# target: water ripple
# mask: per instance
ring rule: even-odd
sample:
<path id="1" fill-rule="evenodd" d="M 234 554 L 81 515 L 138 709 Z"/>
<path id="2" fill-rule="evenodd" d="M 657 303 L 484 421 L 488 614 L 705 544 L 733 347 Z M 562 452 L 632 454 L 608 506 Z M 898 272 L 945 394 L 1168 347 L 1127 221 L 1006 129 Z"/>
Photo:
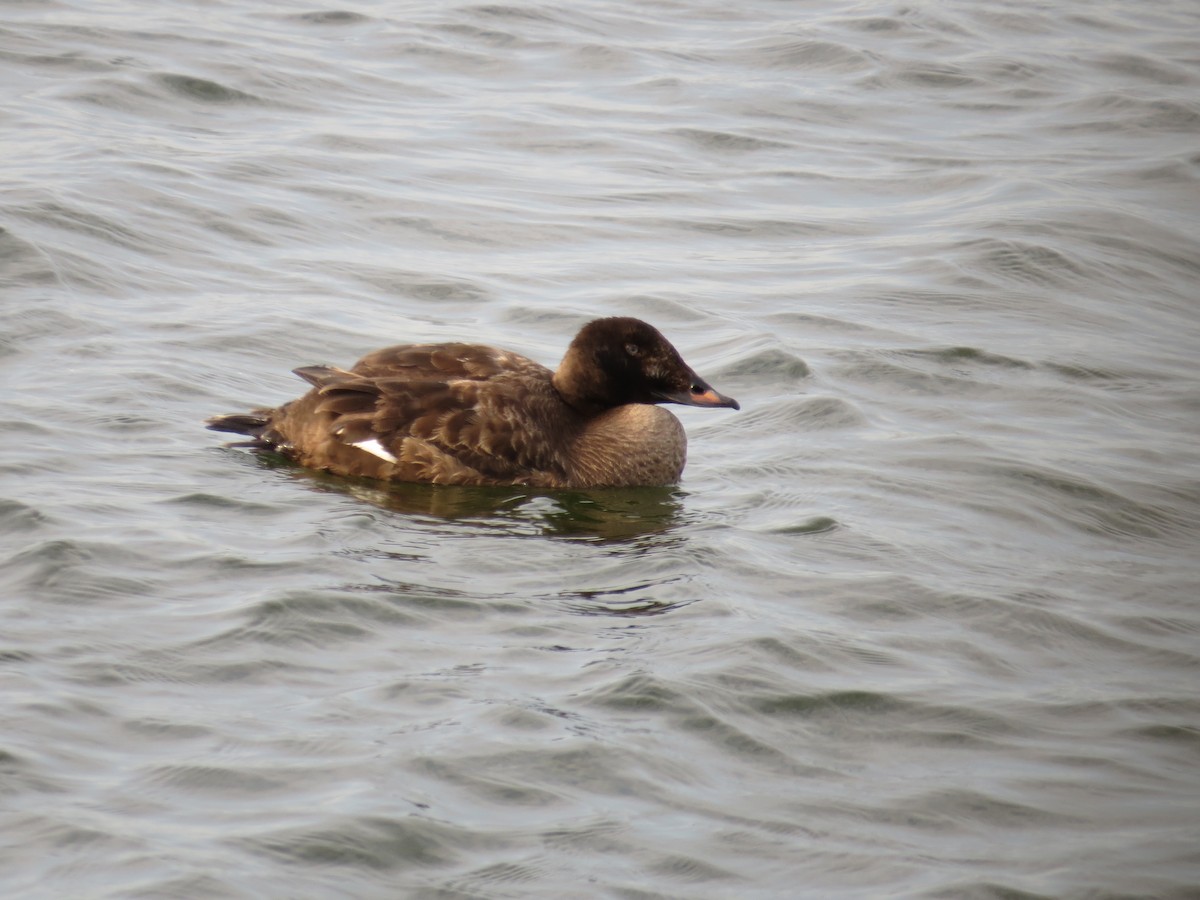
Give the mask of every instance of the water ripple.
<path id="1" fill-rule="evenodd" d="M 8 4 L 1 23 L 6 192 L 0 200 L 0 562 L 6 639 L 0 654 L 0 763 L 6 771 L 0 892 L 7 896 L 658 896 L 863 896 L 981 897 L 1192 896 L 1194 878 L 1199 468 L 1196 368 L 1198 25 L 1194 4 L 831 6 L 589 3 L 302 9 L 229 2 L 208 17 L 168 0 L 131 14 L 119 5 Z M 217 446 L 203 418 L 297 397 L 296 365 L 345 364 L 389 342 L 480 339 L 554 364 L 579 323 L 598 315 L 640 315 L 662 328 L 698 372 L 743 402 L 741 412 L 675 408 L 690 437 L 683 483 L 660 491 L 543 492 L 367 485 Z"/>

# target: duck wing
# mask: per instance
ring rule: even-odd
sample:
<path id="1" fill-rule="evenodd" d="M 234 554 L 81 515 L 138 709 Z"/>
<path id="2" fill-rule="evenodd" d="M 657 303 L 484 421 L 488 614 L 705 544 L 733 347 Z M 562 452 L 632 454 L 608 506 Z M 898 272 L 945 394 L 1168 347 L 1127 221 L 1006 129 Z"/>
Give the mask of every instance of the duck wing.
<path id="1" fill-rule="evenodd" d="M 553 389 L 550 370 L 524 357 L 474 344 L 396 346 L 372 353 L 349 370 L 314 365 L 295 372 L 315 387 L 292 414 L 319 425 L 319 436 L 303 443 L 336 442 L 338 459 L 346 459 L 346 450 L 353 447 L 364 456 L 355 470 L 397 480 L 466 484 L 527 484 L 554 486 L 565 480 L 571 411 Z M 335 469 L 347 468 L 346 463 L 331 465 L 294 439 L 289 441 L 306 464 Z"/>

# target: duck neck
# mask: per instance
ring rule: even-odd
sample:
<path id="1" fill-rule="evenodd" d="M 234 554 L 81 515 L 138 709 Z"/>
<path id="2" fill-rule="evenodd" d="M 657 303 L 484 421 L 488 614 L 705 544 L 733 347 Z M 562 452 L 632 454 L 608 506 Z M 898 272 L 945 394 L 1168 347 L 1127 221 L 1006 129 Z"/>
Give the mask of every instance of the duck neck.
<path id="1" fill-rule="evenodd" d="M 553 387 L 564 401 L 582 415 L 589 417 L 596 415 L 613 404 L 604 401 L 604 391 L 595 369 L 584 365 L 576 348 L 571 347 L 554 373 L 551 380 Z"/>

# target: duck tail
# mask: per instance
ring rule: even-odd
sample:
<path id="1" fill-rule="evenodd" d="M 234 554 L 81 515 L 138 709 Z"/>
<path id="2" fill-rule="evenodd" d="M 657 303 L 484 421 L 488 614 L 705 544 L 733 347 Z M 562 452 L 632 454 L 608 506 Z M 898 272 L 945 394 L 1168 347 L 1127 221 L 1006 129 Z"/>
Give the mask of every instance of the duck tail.
<path id="1" fill-rule="evenodd" d="M 264 433 L 270 425 L 270 410 L 261 410 L 251 413 L 214 416 L 204 421 L 207 429 L 244 435 L 252 439 L 236 446 L 269 447 L 271 442 L 263 437 Z"/>

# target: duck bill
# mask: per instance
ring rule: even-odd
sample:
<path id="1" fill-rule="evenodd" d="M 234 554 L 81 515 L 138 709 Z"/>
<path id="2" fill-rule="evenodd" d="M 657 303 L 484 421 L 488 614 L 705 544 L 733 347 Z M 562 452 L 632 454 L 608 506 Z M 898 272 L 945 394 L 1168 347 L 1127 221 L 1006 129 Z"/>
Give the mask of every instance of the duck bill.
<path id="1" fill-rule="evenodd" d="M 665 401 L 690 406 L 714 408 L 731 408 L 735 410 L 741 409 L 739 403 L 734 399 L 719 393 L 704 382 L 697 378 L 693 380 L 691 389 L 675 392 L 663 392 L 660 396 Z"/>

